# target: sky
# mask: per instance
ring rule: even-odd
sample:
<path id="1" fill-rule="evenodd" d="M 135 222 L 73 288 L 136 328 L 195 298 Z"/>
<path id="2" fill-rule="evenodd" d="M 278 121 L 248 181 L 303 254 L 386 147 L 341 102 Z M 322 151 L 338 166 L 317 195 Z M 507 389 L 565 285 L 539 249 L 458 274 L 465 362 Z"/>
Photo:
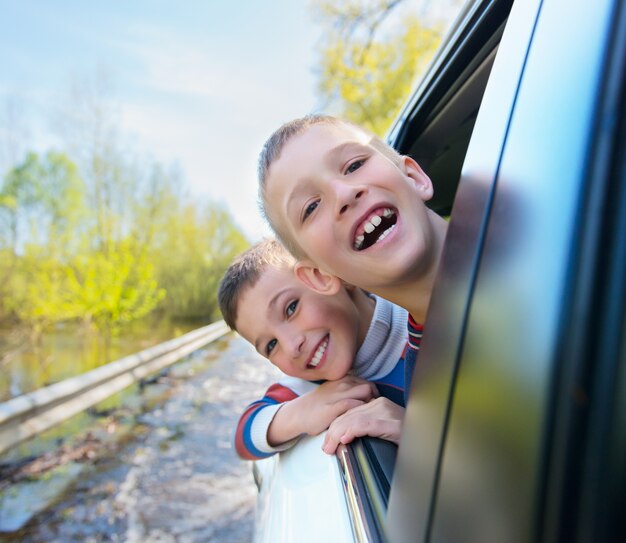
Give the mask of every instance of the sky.
<path id="1" fill-rule="evenodd" d="M 44 151 L 54 145 L 50 117 L 52 104 L 57 104 L 77 78 L 94 78 L 97 73 L 106 73 L 119 106 L 120 130 L 138 153 L 148 154 L 165 167 L 176 165 L 191 196 L 224 204 L 251 242 L 270 234 L 258 211 L 256 191 L 256 161 L 264 141 L 283 122 L 322 109 L 315 92 L 316 80 L 315 70 L 322 29 L 313 19 L 309 0 L 239 0 L 235 2 L 212 0 L 110 0 L 106 1 L 64 0 L 0 0 L 0 109 L 9 99 L 19 101 L 27 149 Z M 417 4 L 429 4 L 423 0 L 412 0 Z"/>

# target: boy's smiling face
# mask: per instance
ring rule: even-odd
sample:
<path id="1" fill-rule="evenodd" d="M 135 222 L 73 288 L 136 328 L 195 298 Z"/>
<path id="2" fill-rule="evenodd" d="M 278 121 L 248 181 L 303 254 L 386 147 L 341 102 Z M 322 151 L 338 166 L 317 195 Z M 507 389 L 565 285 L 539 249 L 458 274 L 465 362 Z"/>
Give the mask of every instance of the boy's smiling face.
<path id="1" fill-rule="evenodd" d="M 407 284 L 431 264 L 433 234 L 424 202 L 432 196 L 432 184 L 415 161 L 405 156 L 396 161 L 372 145 L 370 136 L 350 125 L 321 123 L 312 126 L 289 140 L 284 146 L 279 156 L 271 165 L 267 176 L 265 205 L 274 225 L 298 244 L 310 260 L 323 269 L 354 285 L 382 295 L 391 284 L 395 287 Z"/>
<path id="2" fill-rule="evenodd" d="M 240 295 L 237 310 L 236 326 L 239 333 L 255 346 L 256 350 L 286 374 L 308 380 L 334 380 L 342 378 L 350 371 L 358 348 L 364 339 L 369 325 L 369 319 L 360 314 L 344 286 L 337 280 L 337 292 L 329 296 L 314 292 L 299 281 L 288 267 L 278 268 L 269 266 L 263 271 L 255 284 L 246 288 Z"/>

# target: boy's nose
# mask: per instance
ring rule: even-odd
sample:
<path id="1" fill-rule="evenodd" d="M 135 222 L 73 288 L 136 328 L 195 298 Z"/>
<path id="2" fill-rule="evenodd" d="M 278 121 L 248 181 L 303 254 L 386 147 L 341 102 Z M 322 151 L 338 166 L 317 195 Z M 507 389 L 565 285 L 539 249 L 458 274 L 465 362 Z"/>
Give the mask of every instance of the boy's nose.
<path id="1" fill-rule="evenodd" d="M 336 200 L 336 208 L 337 216 L 341 216 L 349 209 L 355 205 L 360 198 L 364 195 L 367 189 L 364 185 L 357 185 L 343 181 L 337 181 L 334 185 L 334 189 Z"/>
<path id="2" fill-rule="evenodd" d="M 288 338 L 284 342 L 288 347 L 290 354 L 293 358 L 296 358 L 302 353 L 304 341 L 304 334 L 290 334 Z"/>

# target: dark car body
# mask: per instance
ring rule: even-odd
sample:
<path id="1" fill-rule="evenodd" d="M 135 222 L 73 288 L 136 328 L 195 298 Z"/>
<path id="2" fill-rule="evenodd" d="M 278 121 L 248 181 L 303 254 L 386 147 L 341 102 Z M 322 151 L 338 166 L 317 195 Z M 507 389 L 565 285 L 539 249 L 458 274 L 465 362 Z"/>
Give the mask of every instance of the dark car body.
<path id="1" fill-rule="evenodd" d="M 452 211 L 443 258 L 426 323 L 385 521 L 385 532 L 390 541 L 624 541 L 626 441 L 626 337 L 625 302 L 626 270 L 625 95 L 626 11 L 622 1 L 515 0 L 473 3 L 392 133 L 392 144 L 424 165 L 441 197 L 432 203 L 439 212 Z"/>

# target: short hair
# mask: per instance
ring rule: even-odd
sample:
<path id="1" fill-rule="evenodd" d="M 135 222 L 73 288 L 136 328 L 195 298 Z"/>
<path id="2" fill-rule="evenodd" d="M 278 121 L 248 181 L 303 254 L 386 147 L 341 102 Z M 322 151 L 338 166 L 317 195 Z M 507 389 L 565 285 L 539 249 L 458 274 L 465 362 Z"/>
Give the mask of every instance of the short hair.
<path id="1" fill-rule="evenodd" d="M 303 133 L 309 128 L 317 124 L 340 125 L 351 127 L 371 137 L 370 143 L 376 149 L 396 164 L 400 164 L 401 156 L 397 151 L 368 129 L 346 120 L 329 115 L 311 114 L 285 123 L 272 134 L 265 143 L 260 154 L 258 162 L 258 190 L 259 206 L 261 213 L 272 229 L 279 240 L 296 258 L 303 259 L 307 256 L 299 245 L 289 234 L 286 228 L 282 227 L 267 209 L 267 180 L 270 167 L 279 157 L 284 147 L 293 137 Z"/>
<path id="2" fill-rule="evenodd" d="M 243 292 L 256 284 L 264 270 L 269 266 L 277 268 L 285 267 L 293 268 L 295 260 L 282 244 L 274 239 L 268 238 L 254 245 L 235 258 L 224 274 L 218 290 L 218 300 L 223 319 L 232 330 L 237 330 L 236 323 L 240 298 Z"/>

